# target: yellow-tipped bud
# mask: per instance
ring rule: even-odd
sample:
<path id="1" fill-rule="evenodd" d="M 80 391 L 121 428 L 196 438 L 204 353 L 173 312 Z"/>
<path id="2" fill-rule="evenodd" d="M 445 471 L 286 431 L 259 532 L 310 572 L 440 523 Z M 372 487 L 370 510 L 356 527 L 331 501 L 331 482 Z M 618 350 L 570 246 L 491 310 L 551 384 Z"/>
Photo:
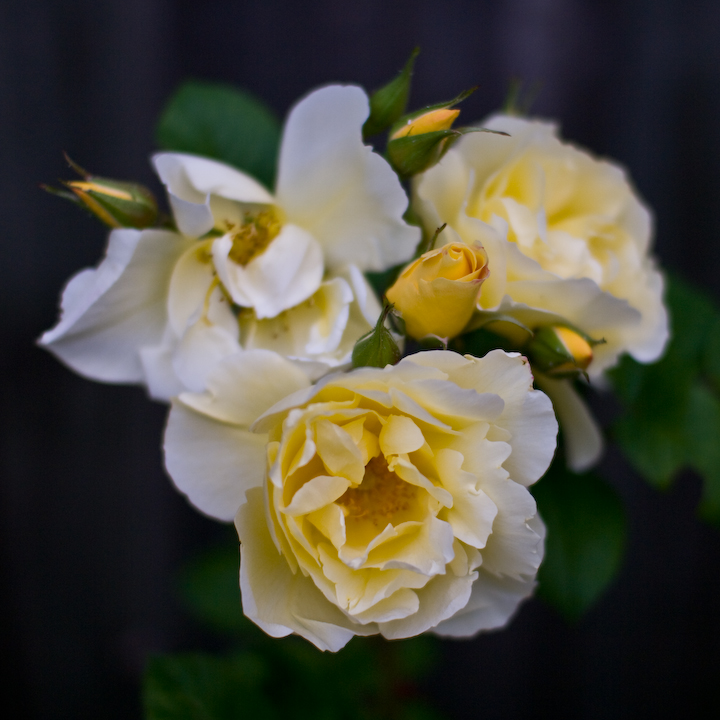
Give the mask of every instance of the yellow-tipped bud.
<path id="1" fill-rule="evenodd" d="M 453 123 L 460 113 L 459 109 L 440 108 L 426 113 L 407 121 L 407 123 L 399 128 L 390 137 L 390 141 L 411 135 L 418 135 L 437 131 L 450 129 Z"/>
<path id="2" fill-rule="evenodd" d="M 486 251 L 479 244 L 472 246 L 457 242 L 452 242 L 440 248 L 426 252 L 405 269 L 387 293 L 388 300 L 393 303 L 405 322 L 407 334 L 416 339 L 421 339 L 429 335 L 449 339 L 460 334 L 468 323 L 475 308 L 481 285 L 489 274 Z"/>
<path id="3" fill-rule="evenodd" d="M 592 342 L 576 331 L 563 326 L 546 326 L 535 331 L 534 336 L 527 348 L 528 355 L 537 368 L 549 375 L 556 377 L 569 377 L 585 372 L 593 359 Z"/>
<path id="4" fill-rule="evenodd" d="M 40 186 L 50 192 L 74 201 L 83 206 L 110 228 L 130 227 L 140 229 L 154 225 L 158 216 L 157 202 L 151 192 L 140 184 L 119 181 L 90 175 L 66 156 L 71 167 L 82 176 L 83 180 L 63 182 L 66 190 L 60 190 L 45 186 Z"/>

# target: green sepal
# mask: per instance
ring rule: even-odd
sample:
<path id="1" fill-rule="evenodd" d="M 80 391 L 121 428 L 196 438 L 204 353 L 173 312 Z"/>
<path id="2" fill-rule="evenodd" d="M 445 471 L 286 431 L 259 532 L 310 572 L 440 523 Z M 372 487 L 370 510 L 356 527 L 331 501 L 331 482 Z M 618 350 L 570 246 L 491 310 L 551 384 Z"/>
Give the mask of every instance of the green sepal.
<path id="1" fill-rule="evenodd" d="M 393 308 L 393 304 L 386 304 L 378 319 L 375 328 L 360 338 L 354 346 L 352 354 L 352 362 L 353 368 L 370 366 L 382 368 L 389 364 L 394 366 L 401 358 L 401 352 L 391 334 L 384 324 L 387 317 Z"/>
<path id="2" fill-rule="evenodd" d="M 64 189 L 55 188 L 45 185 L 40 185 L 41 189 L 80 205 L 107 226 L 113 228 L 125 227 L 129 228 L 142 229 L 155 225 L 158 219 L 158 208 L 156 199 L 149 189 L 140 184 L 96 176 L 89 173 L 65 154 L 65 158 L 72 169 L 80 175 L 82 181 L 60 181 Z"/>
<path id="3" fill-rule="evenodd" d="M 363 138 L 366 139 L 380 133 L 389 127 L 401 117 L 407 106 L 415 61 L 420 51 L 419 47 L 416 47 L 398 76 L 381 88 L 373 93 L 369 100 L 370 106 L 370 114 L 363 126 Z"/>
<path id="4" fill-rule="evenodd" d="M 439 162 L 447 151 L 462 135 L 458 130 L 449 129 L 416 135 L 411 135 L 388 141 L 387 156 L 392 166 L 401 177 L 408 177 L 423 172 Z"/>
<path id="5" fill-rule="evenodd" d="M 578 363 L 578 359 L 568 349 L 562 340 L 555 331 L 557 327 L 565 327 L 573 332 L 577 332 L 569 326 L 546 325 L 540 327 L 535 330 L 532 337 L 524 349 L 534 368 L 556 378 L 575 378 L 581 376 L 586 376 L 585 370 L 590 360 L 582 366 Z M 599 344 L 599 341 L 593 341 L 584 334 L 578 332 L 577 334 L 591 346 Z M 588 358 L 592 359 L 592 353 Z"/>

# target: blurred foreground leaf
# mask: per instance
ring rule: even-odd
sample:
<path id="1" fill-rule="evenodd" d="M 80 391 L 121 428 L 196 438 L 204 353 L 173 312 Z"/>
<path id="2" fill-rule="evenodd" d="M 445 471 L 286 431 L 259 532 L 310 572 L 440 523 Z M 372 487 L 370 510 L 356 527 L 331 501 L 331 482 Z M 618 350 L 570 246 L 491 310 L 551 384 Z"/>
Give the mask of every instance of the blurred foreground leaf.
<path id="1" fill-rule="evenodd" d="M 157 141 L 163 150 L 196 154 L 216 159 L 234 166 L 254 177 L 271 189 L 274 184 L 280 136 L 280 124 L 271 110 L 258 99 L 246 92 L 228 85 L 195 81 L 188 81 L 182 85 L 168 103 L 161 116 L 157 130 Z"/>
<path id="2" fill-rule="evenodd" d="M 625 541 L 625 519 L 621 501 L 613 489 L 601 478 L 591 473 L 578 475 L 566 470 L 562 461 L 556 461 L 548 473 L 533 489 L 540 514 L 547 527 L 546 554 L 538 575 L 538 595 L 570 620 L 576 620 L 594 603 L 613 580 L 621 565 Z"/>
<path id="3" fill-rule="evenodd" d="M 221 658 L 199 653 L 182 654 L 152 657 L 148 663 L 144 683 L 144 707 L 146 720 L 234 720 L 238 718 L 249 718 L 260 720 L 279 717 L 265 696 L 262 685 L 267 678 L 267 667 L 259 657 L 249 653 L 240 654 L 230 658 Z"/>
<path id="4" fill-rule="evenodd" d="M 429 706 L 420 692 L 419 681 L 430 672 L 439 654 L 437 637 L 427 636 L 391 642 L 378 637 L 356 638 L 336 654 L 321 652 L 299 637 L 271 638 L 242 615 L 238 585 L 238 562 L 237 541 L 229 535 L 227 544 L 206 551 L 192 560 L 182 572 L 179 585 L 185 604 L 199 622 L 230 639 L 231 645 L 242 650 L 225 658 L 208 655 L 173 655 L 154 658 L 147 668 L 145 691 L 148 720 L 159 720 L 170 717 L 202 719 L 288 717 L 321 720 L 349 719 L 438 720 L 442 717 Z M 217 674 L 218 685 L 214 688 L 208 678 Z M 242 682 L 237 681 L 237 673 L 248 673 Z M 178 714 L 163 714 L 169 706 Z M 244 716 L 234 710 L 239 707 L 246 708 Z M 278 678 L 282 678 L 282 692 L 278 692 Z M 193 716 L 187 708 L 200 709 Z"/>
<path id="5" fill-rule="evenodd" d="M 253 630 L 254 626 L 242 613 L 239 585 L 239 554 L 237 540 L 228 532 L 228 542 L 221 546 L 207 550 L 190 561 L 183 569 L 179 579 L 180 590 L 184 603 L 198 621 L 217 633 L 234 635 Z"/>
<path id="6" fill-rule="evenodd" d="M 706 520 L 720 525 L 720 309 L 703 293 L 678 278 L 669 277 L 667 299 L 671 316 L 672 338 L 663 359 L 651 365 L 643 365 L 626 356 L 610 375 L 616 392 L 625 408 L 625 413 L 614 426 L 614 436 L 633 467 L 651 484 L 660 488 L 667 488 L 680 470 L 690 467 L 703 477 L 703 495 L 698 512 Z"/>

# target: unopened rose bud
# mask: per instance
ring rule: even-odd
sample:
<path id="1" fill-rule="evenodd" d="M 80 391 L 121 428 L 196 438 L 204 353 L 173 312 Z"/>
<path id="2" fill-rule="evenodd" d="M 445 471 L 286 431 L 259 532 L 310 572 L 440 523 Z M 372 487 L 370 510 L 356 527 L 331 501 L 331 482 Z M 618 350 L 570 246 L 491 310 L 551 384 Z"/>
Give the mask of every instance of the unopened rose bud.
<path id="1" fill-rule="evenodd" d="M 401 360 L 401 351 L 384 323 L 388 315 L 393 308 L 393 304 L 386 304 L 381 313 L 374 329 L 359 339 L 354 346 L 352 354 L 352 364 L 354 368 L 367 366 L 382 368 L 389 364 L 394 366 Z"/>
<path id="2" fill-rule="evenodd" d="M 432 335 L 447 339 L 457 336 L 462 332 L 473 314 L 482 282 L 489 276 L 486 251 L 479 244 L 471 246 L 458 242 L 452 242 L 442 247 L 426 252 L 405 269 L 387 293 L 388 300 L 393 303 L 405 322 L 407 334 L 417 339 Z"/>
<path id="3" fill-rule="evenodd" d="M 43 186 L 46 190 L 71 200 L 83 206 L 110 228 L 130 227 L 141 229 L 154 225 L 158 216 L 157 203 L 152 193 L 140 184 L 114 180 L 91 175 L 67 158 L 71 166 L 82 176 L 83 180 L 63 182 L 65 191 Z"/>
<path id="4" fill-rule="evenodd" d="M 470 95 L 477 88 L 473 87 L 450 101 L 430 106 L 402 117 L 391 127 L 387 148 L 387 156 L 393 167 L 401 177 L 409 177 L 425 171 L 437 163 L 457 140 L 465 134 L 473 132 L 494 132 L 485 128 L 473 127 L 453 129 L 452 124 L 461 112 L 455 106 Z"/>
<path id="5" fill-rule="evenodd" d="M 393 140 L 411 135 L 418 135 L 438 131 L 450 129 L 454 121 L 460 113 L 459 109 L 440 108 L 423 114 L 413 119 L 409 119 L 389 137 Z"/>
<path id="6" fill-rule="evenodd" d="M 536 330 L 532 339 L 527 346 L 526 351 L 532 362 L 538 369 L 553 377 L 571 377 L 585 372 L 593 359 L 592 341 L 572 329 L 561 326 L 545 326 Z"/>

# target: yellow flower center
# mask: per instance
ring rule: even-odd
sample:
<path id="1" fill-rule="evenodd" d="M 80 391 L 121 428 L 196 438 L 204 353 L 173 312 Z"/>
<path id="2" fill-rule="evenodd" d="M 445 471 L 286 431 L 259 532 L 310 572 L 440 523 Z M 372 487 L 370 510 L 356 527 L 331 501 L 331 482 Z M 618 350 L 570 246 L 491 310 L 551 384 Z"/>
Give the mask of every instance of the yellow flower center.
<path id="1" fill-rule="evenodd" d="M 336 501 L 342 508 L 347 519 L 358 520 L 368 520 L 378 527 L 385 524 L 399 513 L 410 510 L 413 501 L 417 495 L 417 487 L 405 482 L 389 469 L 385 457 L 379 456 L 371 459 L 366 465 L 363 479 L 360 485 L 354 488 L 350 488 Z"/>
<path id="2" fill-rule="evenodd" d="M 253 259 L 264 252 L 274 238 L 280 233 L 281 224 L 273 208 L 255 213 L 245 212 L 243 225 L 236 229 L 234 225 L 229 227 L 232 237 L 232 247 L 229 253 L 229 258 L 238 264 L 245 266 Z"/>

